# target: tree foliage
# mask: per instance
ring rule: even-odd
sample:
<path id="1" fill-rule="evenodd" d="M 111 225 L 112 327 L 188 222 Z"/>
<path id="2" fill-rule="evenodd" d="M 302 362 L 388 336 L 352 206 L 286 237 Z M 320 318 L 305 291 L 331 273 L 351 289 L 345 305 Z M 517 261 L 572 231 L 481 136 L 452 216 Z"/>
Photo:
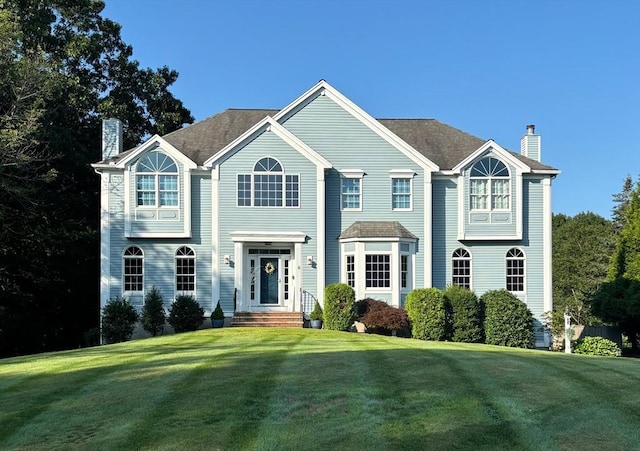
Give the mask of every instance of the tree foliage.
<path id="1" fill-rule="evenodd" d="M 104 307 L 102 313 L 102 327 L 101 331 L 103 339 L 106 344 L 116 343 L 126 341 L 131 338 L 136 323 L 139 317 L 134 307 L 124 298 L 113 298 Z"/>
<path id="2" fill-rule="evenodd" d="M 168 321 L 176 333 L 191 331 L 195 331 L 202 323 L 203 320 L 204 310 L 192 295 L 178 295 L 169 309 L 169 316 Z"/>
<path id="3" fill-rule="evenodd" d="M 125 126 L 124 144 L 127 148 L 138 144 L 144 136 L 170 132 L 193 120 L 189 112 L 168 90 L 178 74 L 165 67 L 155 70 L 140 67 L 132 57 L 132 48 L 121 40 L 119 24 L 100 16 L 105 3 L 95 0 L 0 0 L 0 224 L 0 356 L 76 347 L 82 342 L 83 332 L 99 324 L 99 259 L 98 236 L 99 210 L 99 179 L 89 165 L 100 160 L 100 127 L 102 117 L 119 117 Z"/>
<path id="4" fill-rule="evenodd" d="M 163 304 L 163 298 L 160 291 L 153 285 L 150 290 L 145 295 L 144 304 L 140 318 L 143 329 L 154 336 L 162 333 L 166 321 L 165 312 Z"/>
<path id="5" fill-rule="evenodd" d="M 638 344 L 640 329 L 640 178 L 631 193 L 624 209 L 624 222 L 617 239 L 617 246 L 610 263 L 608 280 L 595 295 L 592 305 L 593 312 L 605 321 L 617 323 L 627 336 L 634 352 L 640 352 Z"/>
<path id="6" fill-rule="evenodd" d="M 331 330 L 348 331 L 351 327 L 353 323 L 355 315 L 355 293 L 352 287 L 343 283 L 334 283 L 325 287 L 324 314 L 323 313 L 324 327 Z"/>
<path id="7" fill-rule="evenodd" d="M 448 305 L 442 291 L 436 288 L 429 288 L 427 289 L 414 289 L 407 295 L 405 303 L 405 308 L 411 324 L 412 333 L 412 337 L 418 339 L 440 341 L 450 338 L 450 322 Z"/>
<path id="8" fill-rule="evenodd" d="M 562 214 L 554 215 L 552 224 L 553 230 L 553 284 L 554 322 L 561 333 L 564 324 L 563 315 L 566 309 L 571 316 L 574 323 L 588 325 L 599 322 L 590 311 L 589 302 L 606 279 L 610 258 L 615 248 L 615 235 L 611 222 L 594 213 L 587 212 L 571 217 Z"/>
<path id="9" fill-rule="evenodd" d="M 451 318 L 452 340 L 458 342 L 468 342 L 475 343 L 484 341 L 484 333 L 482 324 L 483 318 L 483 312 L 482 305 L 473 291 L 463 287 L 454 285 L 448 287 L 444 292 L 444 296 L 451 310 Z"/>

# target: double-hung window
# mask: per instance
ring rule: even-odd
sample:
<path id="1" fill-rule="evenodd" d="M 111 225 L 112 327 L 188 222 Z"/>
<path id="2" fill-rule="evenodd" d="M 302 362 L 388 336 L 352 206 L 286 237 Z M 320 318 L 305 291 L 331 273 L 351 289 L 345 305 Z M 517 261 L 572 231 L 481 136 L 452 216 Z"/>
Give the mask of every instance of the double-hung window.
<path id="1" fill-rule="evenodd" d="M 362 210 L 362 183 L 364 172 L 360 170 L 346 170 L 341 172 L 341 210 Z"/>
<path id="2" fill-rule="evenodd" d="M 517 248 L 511 248 L 506 255 L 506 289 L 511 292 L 525 292 L 525 255 L 523 251 Z"/>
<path id="3" fill-rule="evenodd" d="M 136 246 L 131 246 L 125 249 L 123 257 L 123 284 L 124 292 L 143 292 L 143 281 L 144 273 L 143 269 L 144 255 L 142 249 Z"/>
<path id="4" fill-rule="evenodd" d="M 510 206 L 510 176 L 508 168 L 499 160 L 492 157 L 487 157 L 480 160 L 473 165 L 470 176 L 470 206 L 471 210 L 491 211 L 500 210 L 509 210 Z"/>
<path id="5" fill-rule="evenodd" d="M 412 210 L 412 180 L 416 173 L 412 170 L 408 170 L 394 169 L 390 171 L 391 183 L 391 206 L 392 210 Z"/>
<path id="6" fill-rule="evenodd" d="M 275 159 L 270 157 L 266 157 L 259 160 L 255 165 L 251 174 L 237 174 L 237 206 L 280 207 L 299 207 L 300 203 L 300 188 L 299 175 L 285 174 L 281 163 Z"/>
<path id="7" fill-rule="evenodd" d="M 179 195 L 178 170 L 176 163 L 167 155 L 161 152 L 155 151 L 150 152 L 137 163 L 136 170 L 136 201 L 138 207 L 177 207 Z"/>
<path id="8" fill-rule="evenodd" d="M 176 251 L 175 260 L 176 289 L 176 293 L 181 294 L 193 294 L 195 291 L 195 278 L 196 274 L 195 257 L 195 253 L 191 247 L 183 246 Z"/>

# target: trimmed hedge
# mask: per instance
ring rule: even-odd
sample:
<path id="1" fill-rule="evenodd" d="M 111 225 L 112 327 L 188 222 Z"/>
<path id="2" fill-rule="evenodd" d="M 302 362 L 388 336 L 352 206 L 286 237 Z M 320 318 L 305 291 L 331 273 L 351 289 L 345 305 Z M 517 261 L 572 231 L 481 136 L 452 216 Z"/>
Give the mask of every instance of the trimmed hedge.
<path id="1" fill-rule="evenodd" d="M 405 306 L 411 325 L 413 338 L 425 340 L 437 340 L 441 341 L 449 339 L 450 333 L 450 328 L 448 307 L 442 291 L 436 288 L 430 288 L 426 289 L 415 289 L 408 294 L 405 302 Z"/>
<path id="2" fill-rule="evenodd" d="M 130 339 L 139 317 L 134 307 L 124 298 L 112 298 L 105 306 L 102 310 L 102 328 L 101 332 L 104 343 L 108 344 L 126 341 Z"/>
<path id="3" fill-rule="evenodd" d="M 505 289 L 488 291 L 481 296 L 480 300 L 484 305 L 485 314 L 484 327 L 487 344 L 525 348 L 534 348 L 535 344 L 534 323 L 533 316 L 527 306 L 514 295 Z"/>
<path id="4" fill-rule="evenodd" d="M 346 284 L 340 283 L 336 283 L 325 286 L 324 315 L 324 328 L 332 330 L 349 331 L 353 323 L 355 315 L 355 294 L 353 288 Z"/>
<path id="5" fill-rule="evenodd" d="M 458 286 L 449 286 L 444 292 L 444 296 L 451 310 L 451 318 L 452 340 L 456 342 L 463 342 L 476 343 L 484 341 L 484 332 L 482 323 L 483 319 L 482 305 L 474 292 L 466 288 Z"/>
<path id="6" fill-rule="evenodd" d="M 195 331 L 203 322 L 204 310 L 195 299 L 192 295 L 178 295 L 169 309 L 169 316 L 168 321 L 176 333 L 191 331 Z"/>
<path id="7" fill-rule="evenodd" d="M 615 342 L 602 337 L 587 336 L 581 339 L 577 340 L 573 348 L 573 353 L 577 354 L 605 356 L 617 357 L 621 356 L 621 351 Z"/>

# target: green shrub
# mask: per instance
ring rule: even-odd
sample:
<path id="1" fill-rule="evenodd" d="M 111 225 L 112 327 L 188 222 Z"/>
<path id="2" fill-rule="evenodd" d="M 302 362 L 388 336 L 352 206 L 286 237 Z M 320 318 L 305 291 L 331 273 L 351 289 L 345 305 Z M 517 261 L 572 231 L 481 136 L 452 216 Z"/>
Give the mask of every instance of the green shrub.
<path id="1" fill-rule="evenodd" d="M 444 296 L 451 309 L 451 318 L 452 340 L 456 342 L 467 342 L 472 343 L 484 341 L 484 333 L 482 325 L 482 305 L 473 291 L 459 286 L 449 286 L 444 292 Z"/>
<path id="2" fill-rule="evenodd" d="M 223 310 L 222 309 L 220 305 L 220 302 L 218 301 L 216 306 L 214 310 L 212 312 L 210 316 L 211 320 L 223 320 L 225 319 Z"/>
<path id="3" fill-rule="evenodd" d="M 411 325 L 413 337 L 418 339 L 427 340 L 447 340 L 449 337 L 449 332 L 450 328 L 448 307 L 442 291 L 436 288 L 430 288 L 426 289 L 415 289 L 408 294 L 405 302 L 405 306 Z"/>
<path id="4" fill-rule="evenodd" d="M 355 312 L 354 310 L 355 298 L 354 290 L 349 285 L 341 283 L 335 283 L 325 287 L 324 314 L 324 327 L 331 330 L 348 331 L 353 324 Z"/>
<path id="5" fill-rule="evenodd" d="M 316 301 L 315 304 L 314 308 L 310 314 L 309 319 L 313 321 L 316 320 L 323 320 L 323 311 L 318 301 Z"/>
<path id="6" fill-rule="evenodd" d="M 146 293 L 141 315 L 141 322 L 144 330 L 155 336 L 163 332 L 163 328 L 166 322 L 165 311 L 163 305 L 163 299 L 159 290 L 154 285 L 147 293 Z"/>
<path id="7" fill-rule="evenodd" d="M 203 319 L 204 311 L 197 301 L 190 295 L 178 295 L 169 309 L 169 316 L 168 321 L 176 333 L 191 331 L 195 331 L 202 323 Z"/>
<path id="8" fill-rule="evenodd" d="M 376 300 L 369 298 L 356 302 L 356 314 L 358 321 L 362 322 L 367 328 L 368 332 L 377 334 L 390 335 L 394 332 L 402 331 L 408 328 L 409 324 L 408 317 L 404 309 L 394 307 L 389 305 L 385 302 Z"/>
<path id="9" fill-rule="evenodd" d="M 621 351 L 615 342 L 602 337 L 597 337 L 587 336 L 576 341 L 575 345 L 573 347 L 573 353 L 587 355 L 610 356 L 617 357 L 621 355 Z"/>
<path id="10" fill-rule="evenodd" d="M 138 320 L 138 315 L 134 307 L 125 298 L 113 298 L 106 304 L 102 310 L 102 330 L 101 332 L 104 343 L 110 344 L 129 340 L 132 336 L 136 321 Z"/>
<path id="11" fill-rule="evenodd" d="M 512 347 L 533 348 L 535 344 L 534 325 L 533 316 L 527 306 L 514 295 L 505 289 L 488 291 L 481 296 L 480 300 L 484 307 L 485 314 L 484 325 L 486 343 L 496 345 Z"/>

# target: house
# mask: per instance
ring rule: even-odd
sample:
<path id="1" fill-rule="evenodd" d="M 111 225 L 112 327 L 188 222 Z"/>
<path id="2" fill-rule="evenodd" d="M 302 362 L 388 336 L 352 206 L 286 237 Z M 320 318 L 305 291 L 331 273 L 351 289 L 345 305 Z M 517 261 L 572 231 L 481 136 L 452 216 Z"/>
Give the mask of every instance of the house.
<path id="1" fill-rule="evenodd" d="M 323 79 L 281 110 L 247 110 L 231 109 L 164 136 L 154 136 L 135 148 L 122 152 L 122 125 L 115 119 L 103 121 L 103 161 L 92 165 L 101 177 L 101 304 L 116 296 L 127 296 L 133 304 L 141 308 L 145 291 L 155 284 L 168 302 L 178 293 L 192 294 L 208 312 L 219 301 L 228 319 L 241 312 L 309 312 L 311 299 L 322 302 L 325 285 L 340 281 L 353 286 L 358 300 L 369 296 L 399 307 L 413 288 L 459 285 L 471 288 L 479 295 L 488 290 L 506 288 L 525 302 L 539 322 L 543 313 L 552 309 L 551 262 L 551 181 L 560 171 L 540 162 L 540 136 L 528 125 L 518 153 L 510 152 L 492 140 L 483 140 L 432 119 L 374 119 Z M 543 345 L 544 334 L 538 333 L 538 345 Z"/>

